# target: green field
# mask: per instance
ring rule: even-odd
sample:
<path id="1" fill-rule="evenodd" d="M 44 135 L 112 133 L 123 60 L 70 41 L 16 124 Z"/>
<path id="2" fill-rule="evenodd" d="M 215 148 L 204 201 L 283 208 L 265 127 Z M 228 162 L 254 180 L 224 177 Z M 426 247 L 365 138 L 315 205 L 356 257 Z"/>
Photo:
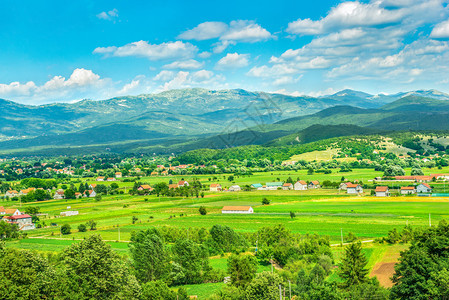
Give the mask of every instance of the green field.
<path id="1" fill-rule="evenodd" d="M 0 206 L 16 207 L 22 210 L 29 206 L 39 206 L 42 213 L 49 214 L 40 218 L 48 226 L 27 232 L 27 238 L 16 241 L 6 242 L 8 247 L 35 250 L 45 253 L 56 253 L 73 243 L 92 234 L 100 234 L 114 250 L 124 255 L 128 255 L 128 244 L 132 232 L 152 227 L 171 226 L 184 229 L 203 227 L 209 229 L 215 224 L 227 225 L 239 232 L 255 232 L 261 227 L 282 224 L 294 233 L 326 235 L 330 237 L 331 244 L 340 244 L 342 231 L 344 236 L 351 232 L 363 240 L 369 240 L 387 235 L 388 231 L 394 228 L 400 229 L 407 224 L 416 227 L 429 225 L 429 213 L 433 224 L 443 219 L 449 219 L 449 198 L 429 197 L 400 197 L 378 198 L 370 196 L 349 196 L 335 189 L 316 189 L 318 190 L 297 191 L 205 192 L 205 198 L 158 197 L 154 195 L 143 196 L 119 195 L 103 196 L 101 202 L 91 198 L 72 200 L 52 200 L 34 203 L 0 202 Z M 275 181 L 279 178 L 283 180 L 290 176 L 295 179 L 299 177 L 306 180 L 317 179 L 340 180 L 343 173 L 306 175 L 306 171 L 292 172 L 277 172 L 235 177 L 235 183 L 241 185 L 259 182 Z M 365 243 L 364 248 L 371 270 L 377 262 L 381 261 L 389 246 L 370 243 Z M 201 300 L 221 287 L 223 283 L 209 283 L 198 285 L 186 286 L 190 295 L 198 295 Z M 221 208 L 226 205 L 251 205 L 255 212 L 249 215 L 221 215 Z M 381 174 L 372 170 L 357 170 L 343 175 L 349 179 L 369 180 Z M 191 176 L 142 178 L 142 182 L 155 183 L 172 179 L 175 183 L 179 179 L 193 180 Z M 96 220 L 97 231 L 78 232 L 77 226 L 90 220 Z M 226 257 L 211 257 L 210 262 L 212 267 L 226 271 Z M 70 224 L 73 234 L 63 236 L 59 233 L 62 224 Z M 60 212 L 67 210 L 79 210 L 79 215 L 68 217 L 59 217 Z M 341 247 L 333 247 L 335 261 L 338 262 L 343 250 Z M 207 185 L 213 175 L 195 176 Z M 229 185 L 225 175 L 219 175 L 219 179 L 211 181 Z M 118 182 L 121 188 L 129 190 L 133 183 Z M 206 206 L 208 213 L 203 216 L 198 213 L 199 206 Z M 270 205 L 262 205 L 261 200 L 265 197 L 271 201 Z M 259 266 L 259 271 L 270 270 L 270 266 Z M 132 224 L 132 216 L 139 218 L 136 223 Z M 290 212 L 295 212 L 296 218 L 290 218 Z M 404 248 L 400 248 L 391 248 L 397 252 Z M 437 170 L 428 170 L 429 174 Z M 57 226 L 49 226 L 53 222 Z"/>

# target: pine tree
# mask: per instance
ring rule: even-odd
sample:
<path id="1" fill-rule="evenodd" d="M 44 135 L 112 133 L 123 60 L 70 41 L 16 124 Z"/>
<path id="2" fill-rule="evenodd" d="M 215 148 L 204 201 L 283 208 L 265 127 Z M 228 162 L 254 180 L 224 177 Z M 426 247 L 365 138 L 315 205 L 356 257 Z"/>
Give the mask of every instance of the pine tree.
<path id="1" fill-rule="evenodd" d="M 344 281 L 344 285 L 347 287 L 360 284 L 361 283 L 366 282 L 367 279 L 368 269 L 366 269 L 367 262 L 366 258 L 362 252 L 362 248 L 360 242 L 348 245 L 345 250 L 345 254 L 342 260 L 340 271 L 340 276 Z"/>

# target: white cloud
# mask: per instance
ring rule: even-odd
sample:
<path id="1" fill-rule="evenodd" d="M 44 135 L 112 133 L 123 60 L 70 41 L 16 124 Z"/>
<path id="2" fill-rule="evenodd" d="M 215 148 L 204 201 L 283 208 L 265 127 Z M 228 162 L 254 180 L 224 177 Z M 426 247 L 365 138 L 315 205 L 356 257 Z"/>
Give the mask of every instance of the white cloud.
<path id="1" fill-rule="evenodd" d="M 208 58 L 213 54 L 207 51 L 205 51 L 200 53 L 199 52 L 198 57 L 205 59 L 206 58 Z"/>
<path id="2" fill-rule="evenodd" d="M 169 64 L 163 66 L 163 68 L 168 69 L 181 69 L 190 70 L 199 69 L 203 67 L 204 66 L 204 62 L 199 62 L 193 59 L 189 59 L 191 60 L 177 61 L 173 62 Z"/>
<path id="3" fill-rule="evenodd" d="M 198 41 L 211 39 L 220 37 L 228 28 L 228 24 L 221 22 L 205 22 L 200 24 L 194 28 L 186 31 L 182 33 L 178 36 L 178 39 L 191 40 L 198 40 Z"/>
<path id="4" fill-rule="evenodd" d="M 28 81 L 30 82 L 23 83 L 23 84 L 19 82 L 12 82 L 9 84 L 0 84 L 0 96 L 3 97 L 21 96 L 25 96 L 29 95 L 37 88 L 34 82 L 32 81 Z"/>
<path id="5" fill-rule="evenodd" d="M 200 82 L 204 81 L 209 80 L 214 76 L 214 73 L 212 71 L 206 70 L 201 70 L 192 74 L 192 79 L 195 81 Z"/>
<path id="6" fill-rule="evenodd" d="M 185 43 L 181 41 L 163 43 L 159 44 L 151 44 L 146 41 L 138 41 L 119 47 L 112 46 L 110 47 L 99 47 L 94 50 L 93 53 L 119 57 L 134 56 L 147 58 L 153 61 L 171 59 L 188 59 L 193 57 L 198 51 L 197 47 L 189 43 Z"/>
<path id="7" fill-rule="evenodd" d="M 105 12 L 105 11 L 100 13 L 96 15 L 97 17 L 97 18 L 105 20 L 113 20 L 113 19 L 118 17 L 118 10 L 114 8 L 115 9 L 109 10 L 111 11 Z"/>
<path id="8" fill-rule="evenodd" d="M 249 63 L 248 58 L 249 60 L 249 54 L 228 53 L 225 57 L 222 58 L 217 62 L 216 67 L 218 69 L 232 69 L 241 68 L 247 66 Z"/>
<path id="9" fill-rule="evenodd" d="M 226 41 L 238 41 L 254 43 L 255 42 L 267 40 L 273 37 L 270 32 L 263 28 L 259 25 L 252 21 L 242 20 L 234 21 L 230 22 L 230 27 L 220 38 L 221 40 Z"/>
<path id="10" fill-rule="evenodd" d="M 173 79 L 175 75 L 176 74 L 172 71 L 162 70 L 164 71 L 162 71 L 156 75 L 153 79 L 157 81 L 167 81 Z"/>
<path id="11" fill-rule="evenodd" d="M 141 82 L 139 79 L 134 79 L 129 83 L 124 85 L 117 93 L 119 95 L 127 95 L 136 90 L 139 86 Z"/>
<path id="12" fill-rule="evenodd" d="M 433 38 L 449 38 L 449 20 L 447 20 L 445 21 L 440 23 L 435 26 L 432 31 L 430 35 Z"/>
<path id="13" fill-rule="evenodd" d="M 392 10 L 383 8 L 380 6 L 381 2 L 377 1 L 366 4 L 356 1 L 354 2 L 344 2 L 333 8 L 326 17 L 318 21 L 314 21 L 310 19 L 299 19 L 288 24 L 287 32 L 294 34 L 314 35 L 321 34 L 341 28 L 345 28 L 357 26 L 372 26 L 389 24 L 399 22 L 402 18 L 404 14 L 404 11 L 397 9 Z"/>

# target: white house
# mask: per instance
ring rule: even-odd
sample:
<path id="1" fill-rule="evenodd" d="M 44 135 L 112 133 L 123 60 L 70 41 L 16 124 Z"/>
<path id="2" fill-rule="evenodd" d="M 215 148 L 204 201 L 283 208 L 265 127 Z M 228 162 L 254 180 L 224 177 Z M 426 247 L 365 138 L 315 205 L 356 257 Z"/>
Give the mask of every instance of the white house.
<path id="1" fill-rule="evenodd" d="M 390 194 L 388 186 L 377 186 L 375 190 L 375 193 L 376 197 L 386 197 L 390 196 Z"/>
<path id="2" fill-rule="evenodd" d="M 92 198 L 96 196 L 97 195 L 95 191 L 93 190 L 86 190 L 84 193 L 84 197 L 88 197 Z"/>
<path id="3" fill-rule="evenodd" d="M 294 185 L 294 190 L 306 190 L 308 189 L 307 182 L 303 180 L 299 180 L 301 181 L 297 181 Z"/>
<path id="4" fill-rule="evenodd" d="M 267 182 L 266 185 L 266 189 L 269 190 L 277 190 L 278 188 L 282 188 L 283 186 L 283 182 Z"/>
<path id="5" fill-rule="evenodd" d="M 7 209 L 6 207 L 6 209 L 2 206 L 0 206 L 0 215 L 13 215 L 11 216 L 21 215 L 22 213 L 17 209 Z"/>
<path id="6" fill-rule="evenodd" d="M 293 184 L 291 183 L 284 183 L 282 187 L 283 190 L 292 190 L 293 188 Z"/>
<path id="7" fill-rule="evenodd" d="M 222 188 L 221 184 L 214 184 L 214 183 L 210 185 L 210 191 L 213 192 L 221 191 L 222 189 Z"/>
<path id="8" fill-rule="evenodd" d="M 5 194 L 5 196 L 10 197 L 10 198 L 18 196 L 20 194 L 15 190 L 8 190 Z"/>
<path id="9" fill-rule="evenodd" d="M 250 206 L 224 206 L 222 209 L 222 214 L 251 214 L 254 212 L 252 207 Z"/>
<path id="10" fill-rule="evenodd" d="M 415 194 L 416 192 L 416 190 L 414 186 L 408 186 L 404 187 L 401 187 L 400 191 L 401 195 Z"/>
<path id="11" fill-rule="evenodd" d="M 97 177 L 96 181 L 105 181 L 105 177 L 104 176 L 101 176 Z"/>
<path id="12" fill-rule="evenodd" d="M 311 181 L 308 186 L 309 189 L 315 189 L 320 188 L 320 182 L 318 181 Z"/>
<path id="13" fill-rule="evenodd" d="M 54 199 L 63 199 L 64 197 L 64 190 L 60 189 L 59 189 L 55 192 Z"/>
<path id="14" fill-rule="evenodd" d="M 419 184 L 416 188 L 417 193 L 432 193 L 432 189 L 429 184 L 425 183 L 420 183 L 422 184 Z"/>
<path id="15" fill-rule="evenodd" d="M 346 188 L 347 194 L 358 194 L 363 193 L 363 189 L 359 184 L 347 183 L 347 190 Z"/>
<path id="16" fill-rule="evenodd" d="M 116 172 L 115 175 L 116 178 L 122 178 L 122 173 L 120 172 Z"/>
<path id="17" fill-rule="evenodd" d="M 347 190 L 347 185 L 349 184 L 353 184 L 350 182 L 344 182 L 340 184 L 339 189 L 343 190 Z"/>
<path id="18" fill-rule="evenodd" d="M 3 218 L 9 223 L 13 224 L 17 224 L 19 228 L 19 230 L 28 230 L 35 229 L 35 226 L 33 222 L 32 224 L 32 218 L 30 215 L 26 214 L 22 214 L 20 215 L 16 215 Z"/>
<path id="19" fill-rule="evenodd" d="M 233 191 L 231 192 L 237 191 L 241 191 L 241 189 L 239 185 L 231 185 L 233 186 L 229 187 L 228 191 Z"/>
<path id="20" fill-rule="evenodd" d="M 178 187 L 185 186 L 189 186 L 189 183 L 186 181 L 182 180 L 178 182 Z"/>

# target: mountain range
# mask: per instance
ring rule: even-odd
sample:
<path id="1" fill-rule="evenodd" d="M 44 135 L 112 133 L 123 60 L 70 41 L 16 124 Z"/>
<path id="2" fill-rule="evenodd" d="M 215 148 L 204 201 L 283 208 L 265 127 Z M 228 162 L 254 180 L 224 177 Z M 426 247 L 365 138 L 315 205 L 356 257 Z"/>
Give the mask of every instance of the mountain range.
<path id="1" fill-rule="evenodd" d="M 180 152 L 204 147 L 220 148 L 251 144 L 271 144 L 303 142 L 329 137 L 327 131 L 334 135 L 369 134 L 375 131 L 404 130 L 449 130 L 449 95 L 435 90 L 422 90 L 391 95 L 376 95 L 350 90 L 344 90 L 334 94 L 320 97 L 294 96 L 272 93 L 246 91 L 241 89 L 215 91 L 203 89 L 182 89 L 153 94 L 120 97 L 99 101 L 85 100 L 74 103 L 61 103 L 33 106 L 0 99 L 0 109 L 3 113 L 0 119 L 0 153 L 14 155 L 44 154 L 49 155 L 62 154 L 95 153 L 107 151 L 120 152 L 150 152 L 163 153 Z M 330 131 L 316 126 L 333 126 Z M 308 135 L 312 131 L 321 134 Z"/>

